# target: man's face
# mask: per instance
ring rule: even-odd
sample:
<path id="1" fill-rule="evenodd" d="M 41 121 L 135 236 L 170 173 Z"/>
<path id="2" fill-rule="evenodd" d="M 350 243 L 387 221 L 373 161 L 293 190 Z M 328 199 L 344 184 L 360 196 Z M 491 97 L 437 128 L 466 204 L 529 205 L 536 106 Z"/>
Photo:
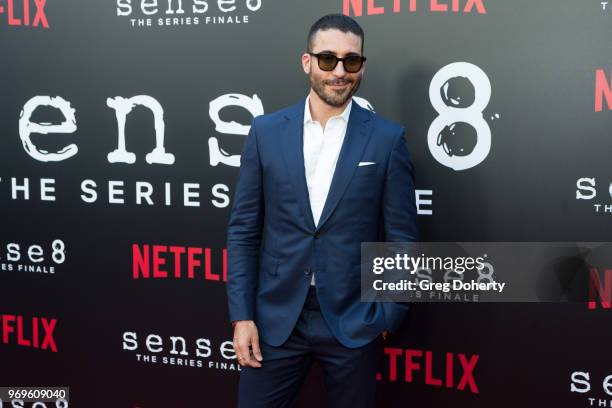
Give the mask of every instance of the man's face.
<path id="1" fill-rule="evenodd" d="M 365 64 L 358 73 L 349 73 L 345 71 L 343 63 L 339 61 L 333 71 L 324 71 L 319 68 L 317 57 L 305 53 L 302 57 L 303 70 L 309 76 L 312 88 L 323 101 L 332 106 L 339 107 L 349 100 L 359 87 L 365 68 Z M 330 53 L 340 57 L 345 57 L 349 55 L 361 55 L 361 37 L 349 32 L 345 33 L 336 29 L 316 31 L 310 51 L 316 54 L 321 53 Z"/>

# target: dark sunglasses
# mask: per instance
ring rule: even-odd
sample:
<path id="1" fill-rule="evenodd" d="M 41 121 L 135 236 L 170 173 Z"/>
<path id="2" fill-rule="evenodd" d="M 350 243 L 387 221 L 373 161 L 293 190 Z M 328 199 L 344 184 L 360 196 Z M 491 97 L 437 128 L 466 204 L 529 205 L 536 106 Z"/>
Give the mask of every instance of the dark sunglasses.
<path id="1" fill-rule="evenodd" d="M 339 61 L 343 61 L 344 70 L 349 73 L 355 73 L 359 72 L 367 58 L 359 55 L 352 55 L 342 58 L 340 58 L 333 54 L 327 53 L 317 53 L 307 52 L 312 56 L 317 57 L 318 63 L 319 68 L 324 71 L 333 71 L 337 65 Z"/>

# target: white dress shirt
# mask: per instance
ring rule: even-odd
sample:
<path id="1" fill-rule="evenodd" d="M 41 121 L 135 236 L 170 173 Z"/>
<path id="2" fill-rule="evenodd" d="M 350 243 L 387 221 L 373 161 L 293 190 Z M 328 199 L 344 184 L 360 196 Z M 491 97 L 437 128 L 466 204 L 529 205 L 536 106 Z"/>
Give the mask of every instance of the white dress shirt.
<path id="1" fill-rule="evenodd" d="M 303 137 L 303 149 L 305 173 L 307 184 L 311 209 L 315 226 L 317 226 L 328 194 L 339 155 L 346 132 L 352 103 L 352 99 L 341 114 L 328 119 L 324 129 L 319 122 L 313 120 L 311 115 L 308 96 L 305 103 Z M 312 276 L 311 285 L 315 284 L 314 273 Z"/>

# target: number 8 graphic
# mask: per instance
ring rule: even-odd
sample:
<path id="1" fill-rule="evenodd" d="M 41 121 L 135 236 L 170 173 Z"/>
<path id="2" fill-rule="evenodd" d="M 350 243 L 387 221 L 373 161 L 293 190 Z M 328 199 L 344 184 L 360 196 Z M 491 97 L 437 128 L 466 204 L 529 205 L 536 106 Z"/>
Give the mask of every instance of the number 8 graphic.
<path id="1" fill-rule="evenodd" d="M 440 69 L 433 77 L 429 89 L 429 94 L 432 105 L 439 114 L 429 127 L 427 139 L 430 152 L 438 162 L 457 171 L 471 168 L 482 162 L 488 155 L 491 145 L 491 131 L 488 124 L 484 119 L 482 112 L 489 102 L 491 94 L 491 84 L 486 74 L 480 68 L 473 64 L 465 62 L 454 62 Z M 465 156 L 457 156 L 445 149 L 445 145 L 441 139 L 443 130 L 452 130 L 457 123 L 467 123 L 475 129 L 477 138 L 476 143 L 471 153 Z M 474 87 L 475 95 L 474 101 L 470 106 L 464 107 L 449 106 L 442 98 L 441 91 L 450 79 L 462 76 L 467 78 Z"/>

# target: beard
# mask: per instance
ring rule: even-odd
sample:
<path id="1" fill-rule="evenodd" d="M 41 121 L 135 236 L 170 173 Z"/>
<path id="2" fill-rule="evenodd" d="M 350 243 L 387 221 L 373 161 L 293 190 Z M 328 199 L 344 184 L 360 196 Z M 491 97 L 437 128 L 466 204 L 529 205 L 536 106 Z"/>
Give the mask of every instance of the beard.
<path id="1" fill-rule="evenodd" d="M 339 107 L 343 105 L 355 94 L 359 87 L 361 82 L 361 75 L 354 80 L 353 79 L 345 78 L 340 80 L 336 79 L 330 80 L 319 80 L 311 74 L 310 77 L 311 87 L 322 100 L 329 105 L 335 107 Z M 338 90 L 329 89 L 326 85 L 337 84 L 342 84 L 347 82 L 348 86 L 344 89 Z"/>

